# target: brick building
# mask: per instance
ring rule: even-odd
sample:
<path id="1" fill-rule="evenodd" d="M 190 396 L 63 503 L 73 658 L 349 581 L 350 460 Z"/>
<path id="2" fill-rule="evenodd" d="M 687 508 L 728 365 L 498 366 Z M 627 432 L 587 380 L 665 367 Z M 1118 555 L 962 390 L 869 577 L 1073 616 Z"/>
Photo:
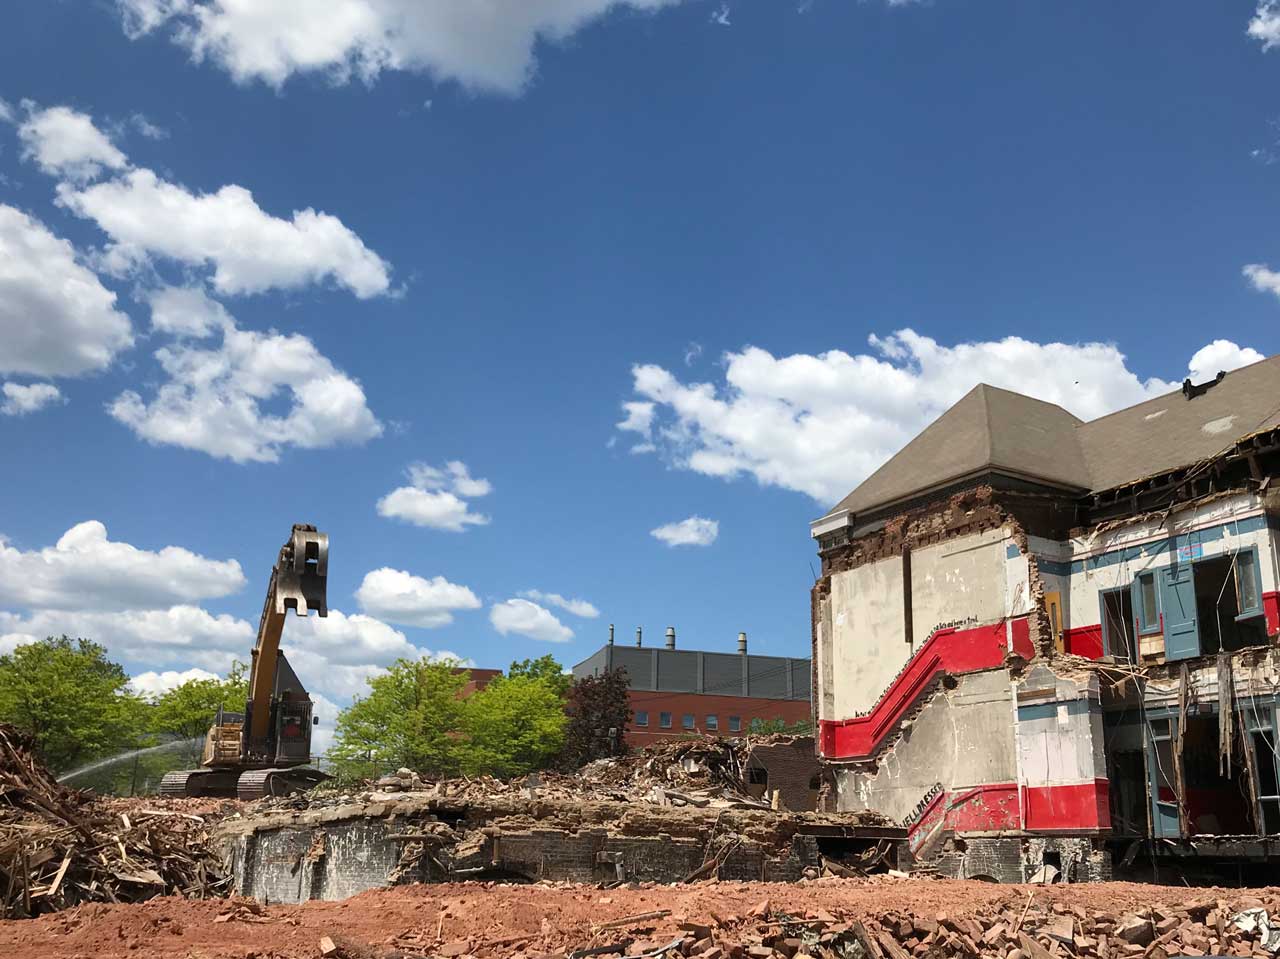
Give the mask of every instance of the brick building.
<path id="1" fill-rule="evenodd" d="M 625 670 L 629 679 L 632 720 L 625 732 L 627 742 L 636 748 L 672 737 L 696 735 L 730 736 L 747 733 L 765 723 L 780 720 L 788 725 L 811 720 L 810 691 L 810 659 L 748 654 L 746 634 L 740 632 L 737 653 L 676 649 L 675 628 L 668 628 L 664 647 L 644 647 L 642 632 L 638 627 L 635 646 L 615 645 L 612 624 L 607 644 L 572 668 L 575 679 L 617 669 Z"/>
<path id="2" fill-rule="evenodd" d="M 1085 423 L 1056 405 L 980 384 L 811 527 L 823 565 L 812 598 L 819 753 L 836 781 L 839 809 L 873 808 L 909 825 L 911 850 L 947 873 L 1021 882 L 1046 866 L 1078 879 L 1108 876 L 1113 854 L 1197 858 L 1204 867 L 1270 858 L 1280 831 L 1280 646 L 1280 356 Z"/>

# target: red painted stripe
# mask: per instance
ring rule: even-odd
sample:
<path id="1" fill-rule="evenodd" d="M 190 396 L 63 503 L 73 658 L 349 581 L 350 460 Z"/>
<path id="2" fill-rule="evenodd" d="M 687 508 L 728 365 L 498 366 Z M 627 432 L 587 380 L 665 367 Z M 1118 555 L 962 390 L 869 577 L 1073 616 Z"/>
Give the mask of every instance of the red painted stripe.
<path id="1" fill-rule="evenodd" d="M 1008 646 L 1005 621 L 964 630 L 948 629 L 938 631 L 918 650 L 868 715 L 845 720 L 822 720 L 819 724 L 819 744 L 822 757 L 830 759 L 859 758 L 869 756 L 901 719 L 933 678 L 941 672 L 959 674 L 996 667 L 1003 662 Z M 1029 635 L 1024 616 L 1012 621 L 1016 649 L 1018 632 Z"/>
<path id="2" fill-rule="evenodd" d="M 1066 652 L 1091 659 L 1099 659 L 1103 654 L 1103 639 L 1102 626 L 1099 624 L 1063 630 L 1064 648 Z"/>
<path id="3" fill-rule="evenodd" d="M 1271 636 L 1280 635 L 1280 591 L 1263 593 L 1263 605 L 1267 634 Z"/>
<path id="4" fill-rule="evenodd" d="M 1108 779 L 1098 779 L 1091 782 L 1079 784 L 1024 787 L 1024 800 L 1026 828 L 1031 831 L 1078 830 L 1107 830 L 1111 828 Z"/>
<path id="5" fill-rule="evenodd" d="M 1027 660 L 1034 659 L 1035 651 L 1030 638 L 1028 616 L 1014 618 L 1010 623 L 1012 644 L 1013 651 Z"/>
<path id="6" fill-rule="evenodd" d="M 1007 830 L 1019 828 L 1019 808 L 1017 786 L 1013 783 L 1001 784 L 990 784 L 972 788 L 952 798 L 947 811 L 947 828 L 960 832 Z"/>

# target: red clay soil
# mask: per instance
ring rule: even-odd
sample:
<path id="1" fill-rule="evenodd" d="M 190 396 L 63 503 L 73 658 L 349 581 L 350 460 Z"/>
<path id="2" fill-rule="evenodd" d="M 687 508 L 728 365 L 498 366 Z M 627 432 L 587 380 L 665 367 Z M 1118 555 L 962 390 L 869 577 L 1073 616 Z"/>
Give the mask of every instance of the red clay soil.
<path id="1" fill-rule="evenodd" d="M 1234 907 L 1265 905 L 1273 916 L 1280 906 L 1280 889 L 1198 889 L 1118 883 L 1044 887 L 1004 886 L 971 881 L 827 879 L 799 884 L 707 882 L 681 887 L 657 886 L 603 890 L 587 886 L 458 884 L 412 886 L 369 892 L 345 901 L 261 907 L 246 900 L 193 901 L 161 898 L 137 905 L 90 904 L 33 920 L 0 922 L 0 956 L 10 959 L 161 957 L 188 959 L 313 959 L 321 955 L 320 939 L 329 937 L 352 959 L 400 956 L 465 955 L 535 959 L 621 938 L 621 933 L 598 931 L 601 924 L 655 910 L 671 910 L 671 915 L 639 925 L 626 936 L 661 943 L 678 934 L 679 922 L 700 922 L 730 931 L 761 924 L 752 913 L 769 912 L 848 921 L 894 913 L 934 918 L 942 911 L 955 918 L 990 916 L 1008 907 L 1020 912 L 1034 889 L 1033 914 L 1058 902 L 1094 913 L 1124 914 L 1158 904 L 1173 906 L 1207 899 L 1224 899 Z"/>

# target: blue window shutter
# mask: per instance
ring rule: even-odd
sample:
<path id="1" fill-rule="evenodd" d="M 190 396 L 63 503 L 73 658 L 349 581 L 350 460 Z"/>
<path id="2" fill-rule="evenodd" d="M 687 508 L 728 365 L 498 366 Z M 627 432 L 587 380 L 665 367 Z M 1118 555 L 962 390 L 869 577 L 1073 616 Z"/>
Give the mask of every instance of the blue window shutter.
<path id="1" fill-rule="evenodd" d="M 1176 563 L 1163 569 L 1158 577 L 1161 610 L 1163 617 L 1166 661 L 1174 661 L 1200 656 L 1200 649 L 1193 570 L 1191 563 Z"/>

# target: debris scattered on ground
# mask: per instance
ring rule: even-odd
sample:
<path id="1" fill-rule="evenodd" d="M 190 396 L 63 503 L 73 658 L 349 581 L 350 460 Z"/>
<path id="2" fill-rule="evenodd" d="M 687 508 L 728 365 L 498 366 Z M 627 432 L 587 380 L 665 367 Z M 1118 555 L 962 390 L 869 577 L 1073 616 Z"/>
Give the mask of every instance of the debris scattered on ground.
<path id="1" fill-rule="evenodd" d="M 229 885 L 200 814 L 142 804 L 125 811 L 119 802 L 99 800 L 91 794 L 62 787 L 37 757 L 29 738 L 12 727 L 0 723 L 0 918 L 26 918 L 87 902 L 136 902 L 163 894 L 199 898 L 224 895 Z"/>
<path id="2" fill-rule="evenodd" d="M 1198 889 L 1111 883 L 1010 887 L 978 882 L 878 878 L 779 884 L 709 881 L 676 887 L 639 883 L 613 889 L 546 883 L 523 885 L 471 882 L 370 891 L 348 901 L 254 907 L 237 900 L 204 903 L 165 899 L 130 905 L 91 904 L 28 922 L 0 924 L 0 954 L 9 959 L 88 956 L 98 959 L 145 956 L 258 959 L 626 959 L 894 959 L 953 956 L 1010 959 L 1113 959 L 1213 955 L 1270 958 L 1257 924 L 1261 917 L 1280 915 L 1280 890 Z M 1240 928 L 1236 920 L 1244 916 L 1255 928 Z"/>

